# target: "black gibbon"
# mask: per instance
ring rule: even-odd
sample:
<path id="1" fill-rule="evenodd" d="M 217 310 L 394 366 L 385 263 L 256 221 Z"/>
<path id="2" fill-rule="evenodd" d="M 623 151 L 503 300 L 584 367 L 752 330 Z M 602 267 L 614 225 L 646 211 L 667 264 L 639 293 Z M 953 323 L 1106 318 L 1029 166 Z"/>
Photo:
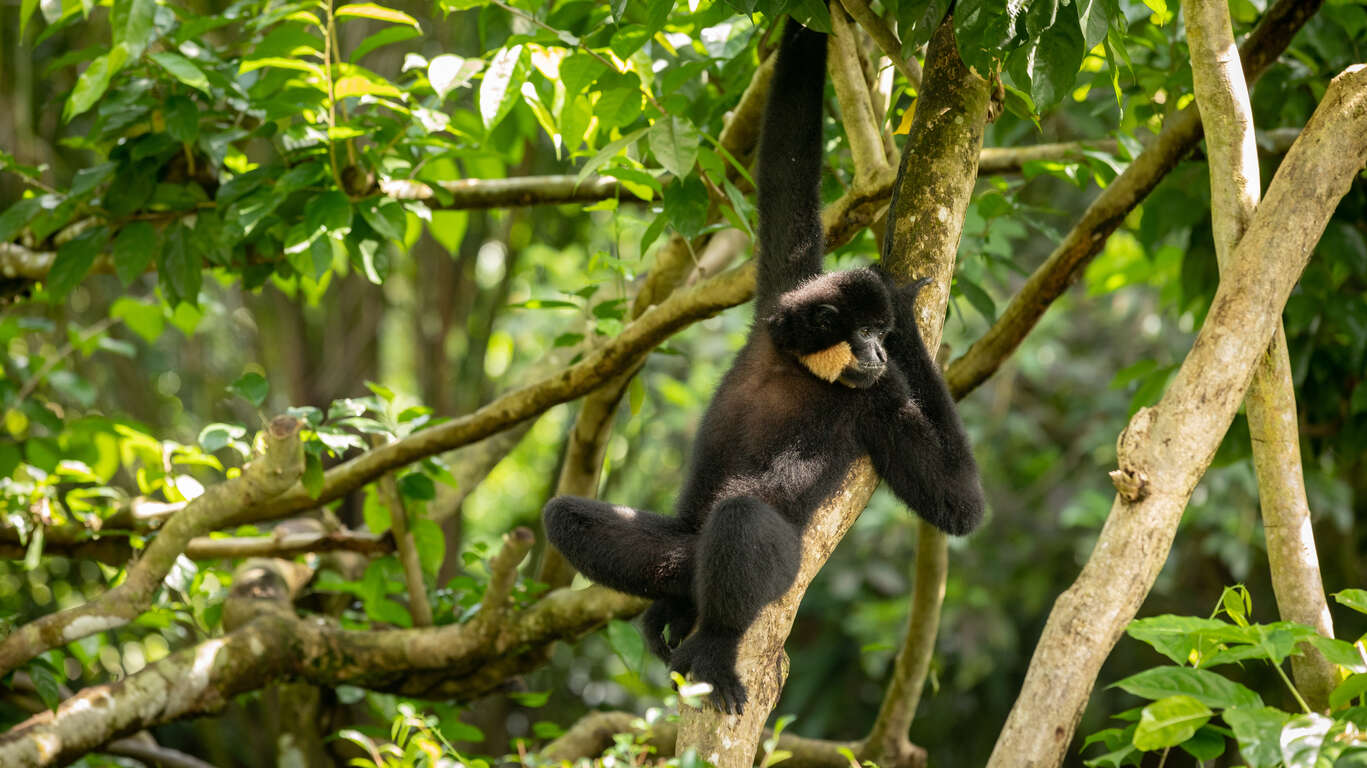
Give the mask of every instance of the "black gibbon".
<path id="1" fill-rule="evenodd" d="M 834 494 L 852 463 L 865 453 L 895 494 L 930 523 L 951 534 L 966 534 L 982 520 L 984 502 L 977 469 L 955 406 L 915 324 L 912 302 L 923 281 L 899 288 L 877 267 L 822 273 L 824 246 L 819 191 L 822 156 L 822 114 L 827 38 L 790 21 L 784 34 L 764 120 L 758 164 L 759 239 L 756 317 L 747 341 L 716 392 L 699 429 L 688 477 L 672 517 L 589 499 L 557 496 L 543 509 L 547 537 L 583 575 L 608 587 L 655 600 L 643 617 L 648 643 L 675 670 L 712 686 L 711 703 L 725 713 L 740 713 L 748 697 L 735 669 L 739 639 L 763 607 L 791 587 L 800 563 L 801 534 L 820 504 Z"/>

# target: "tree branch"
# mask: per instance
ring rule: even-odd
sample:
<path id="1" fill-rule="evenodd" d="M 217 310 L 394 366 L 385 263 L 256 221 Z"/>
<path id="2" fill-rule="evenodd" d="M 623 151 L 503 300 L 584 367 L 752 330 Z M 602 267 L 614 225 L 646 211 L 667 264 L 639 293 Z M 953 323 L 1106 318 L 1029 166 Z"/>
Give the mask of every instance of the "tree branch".
<path id="1" fill-rule="evenodd" d="M 1077 580 L 1056 602 L 1035 651 L 1022 688 L 988 762 L 989 768 L 1020 765 L 1053 766 L 1061 763 L 1103 661 L 1149 591 L 1168 554 L 1183 509 L 1227 429 L 1280 318 L 1281 310 L 1333 211 L 1367 158 L 1367 68 L 1359 64 L 1336 78 L 1270 185 L 1267 197 L 1234 252 L 1193 346 L 1157 406 L 1139 411 L 1117 441 L 1118 469 L 1111 474 L 1120 491 L 1093 551 Z"/>
<path id="2" fill-rule="evenodd" d="M 832 33 L 829 40 L 828 72 L 839 102 L 841 123 L 847 138 L 855 171 L 854 186 L 868 185 L 887 175 L 889 170 L 884 149 L 881 122 L 876 118 L 871 95 L 859 58 L 852 22 L 837 5 L 831 8 Z"/>
<path id="3" fill-rule="evenodd" d="M 57 646 L 128 623 L 147 608 L 171 567 L 193 537 L 221 527 L 239 512 L 274 496 L 295 482 L 303 470 L 303 456 L 298 434 L 301 422 L 291 417 L 282 416 L 274 418 L 258 438 L 264 443 L 261 456 L 250 464 L 238 477 L 213 486 L 170 519 L 137 562 L 130 567 L 122 583 L 85 604 L 42 617 L 23 626 L 0 641 L 0 677 L 37 655 Z"/>
<path id="4" fill-rule="evenodd" d="M 1030 277 L 988 331 L 959 358 L 951 362 L 945 375 L 951 390 L 957 397 L 977 387 L 1010 355 L 1052 303 L 1075 279 L 1125 217 L 1200 140 L 1201 128 L 1197 107 L 1191 105 L 1167 119 L 1155 142 L 1144 150 L 1096 199 L 1044 263 Z M 1270 8 L 1240 49 L 1245 75 L 1251 84 L 1274 62 L 1300 27 L 1314 14 L 1322 0 L 1280 0 Z"/>
<path id="5" fill-rule="evenodd" d="M 151 726 L 219 712 L 235 696 L 283 679 L 298 679 L 322 686 L 355 685 L 407 696 L 471 699 L 494 691 L 511 673 L 508 661 L 530 657 L 557 640 L 581 636 L 610 620 L 639 612 L 645 601 L 598 587 L 581 590 L 556 590 L 532 606 L 491 622 L 497 631 L 491 633 L 477 621 L 439 627 L 374 631 L 346 631 L 327 621 L 297 618 L 290 609 L 289 562 L 256 560 L 235 584 L 224 615 L 246 618 L 225 635 L 182 650 L 114 683 L 88 687 L 61 704 L 56 711 L 37 714 L 0 736 L 0 764 L 10 768 L 64 765 L 116 738 Z"/>
<path id="6" fill-rule="evenodd" d="M 902 54 L 902 43 L 884 20 L 871 9 L 865 0 L 840 0 L 840 4 L 871 37 L 896 68 L 901 72 L 913 89 L 920 91 L 922 79 L 921 68 L 914 58 L 909 59 Z"/>
<path id="7" fill-rule="evenodd" d="M 390 472 L 383 475 L 376 482 L 376 489 L 380 501 L 389 511 L 390 529 L 404 577 L 409 601 L 409 612 L 415 627 L 431 626 L 433 621 L 431 606 L 428 600 L 425 581 L 414 535 L 408 526 L 408 513 L 402 497 L 398 490 L 394 474 Z M 379 436 L 374 436 L 377 441 L 382 440 Z M 375 441 L 373 445 L 384 444 Z"/>
<path id="8" fill-rule="evenodd" d="M 1333 638 L 1333 627 L 1322 583 L 1301 464 L 1294 389 L 1285 333 L 1279 318 L 1268 351 L 1259 358 L 1245 402 L 1274 592 L 1282 619 L 1314 626 L 1322 635 Z M 1223 1 L 1183 0 L 1195 93 L 1205 129 L 1211 181 L 1212 223 L 1218 263 L 1222 272 L 1255 212 L 1261 187 L 1252 110 L 1234 42 L 1228 7 Z M 1302 654 L 1291 659 L 1299 691 L 1315 710 L 1325 710 L 1338 678 L 1334 665 L 1310 643 L 1301 643 Z"/>

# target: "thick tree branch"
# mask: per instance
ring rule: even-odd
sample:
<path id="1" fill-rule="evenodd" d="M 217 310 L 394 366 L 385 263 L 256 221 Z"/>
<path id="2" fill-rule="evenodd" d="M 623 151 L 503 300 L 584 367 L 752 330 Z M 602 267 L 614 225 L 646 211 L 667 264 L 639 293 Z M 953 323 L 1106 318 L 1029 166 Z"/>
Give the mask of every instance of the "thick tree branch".
<path id="1" fill-rule="evenodd" d="M 1047 768 L 1063 760 L 1102 663 L 1147 594 L 1166 559 L 1186 502 L 1216 451 L 1278 323 L 1282 309 L 1335 207 L 1367 160 L 1367 67 L 1358 65 L 1336 78 L 1270 185 L 1267 197 L 1235 250 L 1193 346 L 1158 405 L 1138 411 L 1118 440 L 1118 468 L 1112 475 L 1120 491 L 1094 549 L 1076 582 L 1057 599 L 1033 656 L 1023 687 L 989 759 L 989 768 L 1025 765 Z"/>
<path id="2" fill-rule="evenodd" d="M 645 601 L 595 586 L 581 591 L 557 590 L 529 608 L 514 611 L 502 601 L 485 607 L 502 617 L 434 628 L 348 632 L 327 621 L 297 618 L 289 607 L 291 573 L 288 562 L 258 560 L 241 570 L 224 613 L 229 634 L 180 651 L 118 682 L 86 688 L 60 705 L 56 712 L 42 712 L 0 736 L 0 764 L 10 768 L 64 765 L 116 738 L 151 726 L 219 712 L 235 696 L 287 678 L 322 686 L 355 685 L 408 696 L 470 699 L 491 692 L 517 671 L 507 662 L 529 657 L 557 640 L 581 636 L 614 618 L 634 615 Z M 494 562 L 516 564 L 517 550 L 525 554 L 527 542 L 518 534 Z"/>
<path id="3" fill-rule="evenodd" d="M 946 375 L 951 390 L 957 397 L 977 387 L 1010 355 L 1052 303 L 1073 282 L 1123 219 L 1200 140 L 1201 128 L 1197 107 L 1192 105 L 1168 118 L 1153 144 L 1146 148 L 1097 198 L 1043 264 L 1031 276 L 988 331 L 959 358 L 951 362 Z M 1300 27 L 1318 9 L 1321 0 L 1280 0 L 1270 8 L 1240 49 L 1245 76 L 1251 84 L 1274 62 Z"/>
<path id="4" fill-rule="evenodd" d="M 1278 320 L 1269 348 L 1258 360 L 1245 402 L 1274 591 L 1282 619 L 1314 626 L 1323 636 L 1333 637 L 1332 620 L 1323 589 L 1301 464 L 1293 380 L 1284 329 Z M 1183 0 L 1196 100 L 1204 124 L 1211 179 L 1212 223 L 1217 256 L 1222 272 L 1255 213 L 1261 189 L 1252 109 L 1234 41 L 1228 7 L 1224 0 Z M 1333 664 L 1309 643 L 1301 644 L 1302 654 L 1291 659 L 1300 694 L 1317 710 L 1327 709 L 1329 696 L 1339 679 Z"/>
<path id="5" fill-rule="evenodd" d="M 273 420 L 260 436 L 264 445 L 261 456 L 246 467 L 240 476 L 211 487 L 169 520 L 138 561 L 130 567 L 123 582 L 90 602 L 40 618 L 23 626 L 0 641 L 0 677 L 46 650 L 131 622 L 149 606 L 162 581 L 192 538 L 223 526 L 239 512 L 274 496 L 295 482 L 303 470 L 302 448 L 298 438 L 300 422 L 292 417 L 281 416 Z"/>

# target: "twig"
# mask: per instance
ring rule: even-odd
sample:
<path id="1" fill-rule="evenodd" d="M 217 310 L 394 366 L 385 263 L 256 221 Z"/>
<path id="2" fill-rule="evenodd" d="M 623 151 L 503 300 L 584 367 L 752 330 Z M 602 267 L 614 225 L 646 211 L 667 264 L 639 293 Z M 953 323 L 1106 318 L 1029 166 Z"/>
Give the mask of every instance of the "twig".
<path id="1" fill-rule="evenodd" d="M 840 0 L 846 11 L 868 32 L 875 42 L 896 68 L 901 72 L 913 89 L 920 91 L 922 79 L 922 71 L 915 59 L 909 59 L 902 54 L 903 44 L 883 19 L 871 9 L 865 0 Z"/>

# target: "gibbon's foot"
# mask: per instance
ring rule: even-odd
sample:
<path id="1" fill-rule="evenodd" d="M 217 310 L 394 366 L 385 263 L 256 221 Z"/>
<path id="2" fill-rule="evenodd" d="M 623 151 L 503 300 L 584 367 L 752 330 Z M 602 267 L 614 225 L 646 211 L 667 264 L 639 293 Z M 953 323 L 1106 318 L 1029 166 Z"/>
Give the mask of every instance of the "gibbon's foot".
<path id="1" fill-rule="evenodd" d="M 697 619 L 697 611 L 690 599 L 684 598 L 666 598 L 655 601 L 644 614 L 643 621 L 645 638 L 652 653 L 667 663 L 669 662 L 673 651 L 691 631 Z M 664 637 L 667 629 L 668 637 Z"/>
<path id="2" fill-rule="evenodd" d="M 741 715 L 748 698 L 745 688 L 735 671 L 735 665 L 739 636 L 714 634 L 700 630 L 688 638 L 671 654 L 670 663 L 672 670 L 691 677 L 694 682 L 705 682 L 712 686 L 709 702 L 722 714 Z"/>

